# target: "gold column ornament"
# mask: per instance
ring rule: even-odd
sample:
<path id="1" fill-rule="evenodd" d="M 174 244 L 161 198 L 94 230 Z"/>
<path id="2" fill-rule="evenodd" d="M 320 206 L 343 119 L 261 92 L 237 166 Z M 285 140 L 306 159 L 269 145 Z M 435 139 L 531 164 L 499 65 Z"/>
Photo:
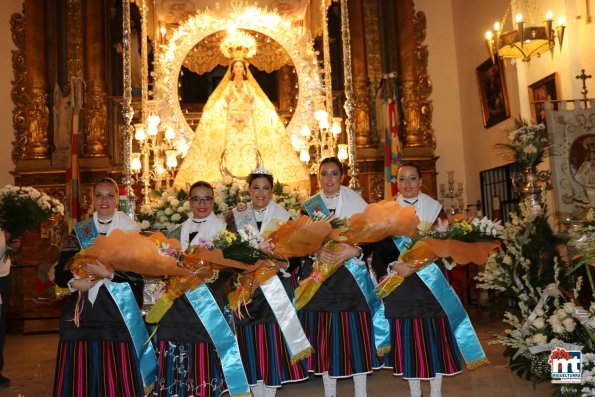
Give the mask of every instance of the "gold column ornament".
<path id="1" fill-rule="evenodd" d="M 349 22 L 351 58 L 354 79 L 353 90 L 354 109 L 353 110 L 353 120 L 357 147 L 370 147 L 374 146 L 370 134 L 370 100 L 369 87 L 370 81 L 368 75 L 365 40 L 363 0 L 349 0 Z"/>
<path id="2" fill-rule="evenodd" d="M 24 11 L 26 22 L 25 28 L 26 52 L 26 72 L 27 76 L 26 85 L 27 109 L 26 114 L 27 122 L 26 134 L 27 138 L 25 159 L 49 159 L 48 127 L 49 123 L 49 110 L 47 106 L 46 54 L 45 9 L 45 0 L 25 0 Z"/>
<path id="3" fill-rule="evenodd" d="M 132 107 L 131 67 L 130 50 L 130 39 L 131 35 L 130 28 L 130 0 L 123 0 L 123 13 L 122 24 L 123 34 L 122 38 L 123 78 L 123 102 L 122 113 L 124 122 L 121 127 L 124 149 L 124 167 L 122 184 L 128 189 L 130 189 L 131 181 L 131 148 L 132 120 L 134 115 L 134 111 Z"/>
<path id="4" fill-rule="evenodd" d="M 419 97 L 417 91 L 416 44 L 415 40 L 411 40 L 411 35 L 414 31 L 414 12 L 413 1 L 396 1 L 396 13 L 397 18 L 396 23 L 399 27 L 397 37 L 399 52 L 399 79 L 402 92 L 402 105 L 405 122 L 404 141 L 404 146 L 409 147 L 420 147 L 425 145 L 423 133 L 420 127 L 421 109 L 419 103 Z"/>
<path id="5" fill-rule="evenodd" d="M 67 13 L 66 25 L 67 33 L 67 46 L 66 50 L 67 56 L 67 70 L 68 80 L 70 81 L 74 78 L 79 79 L 83 79 L 83 38 L 84 36 L 83 29 L 82 0 L 68 0 L 66 13 Z"/>
<path id="6" fill-rule="evenodd" d="M 25 39 L 24 19 L 22 13 L 16 13 L 11 16 L 10 22 L 13 41 L 17 49 L 12 51 L 12 62 L 14 74 L 14 79 L 12 82 L 11 96 L 14 104 L 13 113 L 13 125 L 15 137 L 11 156 L 14 164 L 17 165 L 18 161 L 25 159 L 26 155 L 26 144 L 27 140 L 26 127 L 26 120 L 27 99 L 24 93 L 26 92 Z"/>
<path id="7" fill-rule="evenodd" d="M 330 61 L 330 52 L 328 26 L 328 5 L 326 0 L 320 0 L 320 8 L 322 25 L 323 61 L 323 72 L 326 101 L 326 110 L 330 118 L 333 117 L 334 112 L 333 105 L 332 82 L 332 71 Z"/>
<path id="8" fill-rule="evenodd" d="M 358 191 L 362 191 L 357 177 L 358 175 L 356 157 L 356 143 L 353 122 L 353 112 L 354 108 L 351 50 L 348 8 L 348 0 L 340 0 L 341 12 L 341 26 L 343 51 L 345 101 L 344 107 L 346 115 L 345 125 L 348 139 L 349 149 L 350 180 L 349 187 Z"/>
<path id="9" fill-rule="evenodd" d="M 85 134 L 84 157 L 103 157 L 107 155 L 106 138 L 106 98 L 105 67 L 104 24 L 96 22 L 104 20 L 102 3 L 95 0 L 87 0 L 85 6 L 85 60 L 84 64 L 86 87 L 85 110 L 84 114 L 85 120 Z"/>

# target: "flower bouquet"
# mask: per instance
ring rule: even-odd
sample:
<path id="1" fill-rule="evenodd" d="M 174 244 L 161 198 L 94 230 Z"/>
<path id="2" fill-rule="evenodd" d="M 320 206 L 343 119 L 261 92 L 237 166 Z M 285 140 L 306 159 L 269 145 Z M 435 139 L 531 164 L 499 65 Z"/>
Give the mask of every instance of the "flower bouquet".
<path id="1" fill-rule="evenodd" d="M 59 201 L 32 187 L 7 185 L 0 190 L 0 228 L 5 231 L 9 232 L 12 238 L 16 238 L 22 236 L 25 231 L 37 228 L 43 222 L 54 216 L 64 216 L 64 207 Z"/>
<path id="2" fill-rule="evenodd" d="M 509 139 L 512 143 L 500 144 L 495 146 L 506 151 L 505 158 L 516 161 L 526 167 L 534 167 L 541 163 L 548 154 L 549 146 L 549 142 L 546 129 L 544 124 L 530 124 L 524 119 L 516 119 L 513 128 L 507 131 Z"/>
<path id="3" fill-rule="evenodd" d="M 455 263 L 462 264 L 474 263 L 483 264 L 493 250 L 499 247 L 498 237 L 501 229 L 500 222 L 495 223 L 485 217 L 481 219 L 475 218 L 469 222 L 461 216 L 455 216 L 448 222 L 439 221 L 436 227 L 424 233 L 418 233 L 413 239 L 409 248 L 400 255 L 399 260 L 414 265 L 418 270 L 440 258 L 451 258 Z M 384 299 L 394 291 L 405 279 L 401 276 L 393 272 L 382 279 L 376 290 L 376 294 L 379 299 Z"/>
<path id="4" fill-rule="evenodd" d="M 172 277 L 166 282 L 163 294 L 146 316 L 146 321 L 150 323 L 157 323 L 172 305 L 174 301 L 188 291 L 197 287 L 203 282 L 212 282 L 216 280 L 221 269 L 229 268 L 247 271 L 251 271 L 255 268 L 259 268 L 261 260 L 268 256 L 259 249 L 259 242 L 262 238 L 252 227 L 248 226 L 239 230 L 237 234 L 226 230 L 222 231 L 212 242 L 204 241 L 197 246 L 191 246 L 182 255 L 180 259 L 181 265 L 189 270 L 188 274 Z"/>
<path id="5" fill-rule="evenodd" d="M 343 248 L 337 243 L 344 243 L 353 245 L 376 242 L 393 235 L 400 234 L 409 235 L 413 234 L 419 221 L 412 207 L 405 208 L 393 201 L 384 201 L 368 205 L 362 213 L 356 214 L 347 220 L 341 220 L 334 218 L 318 219 L 327 221 L 331 226 L 331 230 L 323 247 L 336 251 Z M 311 275 L 302 281 L 295 292 L 297 310 L 304 307 L 314 296 L 326 279 L 332 276 L 344 263 L 324 263 L 317 259 L 314 263 Z M 315 252 L 317 248 L 309 252 Z"/>

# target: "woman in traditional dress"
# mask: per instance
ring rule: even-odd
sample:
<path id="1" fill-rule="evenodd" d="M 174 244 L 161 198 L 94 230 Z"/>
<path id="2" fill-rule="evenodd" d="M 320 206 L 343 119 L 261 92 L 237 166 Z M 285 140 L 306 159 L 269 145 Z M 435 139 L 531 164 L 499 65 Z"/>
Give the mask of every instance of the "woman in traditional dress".
<path id="1" fill-rule="evenodd" d="M 236 342 L 229 324 L 229 312 L 226 308 L 227 289 L 225 284 L 229 275 L 218 272 L 219 277 L 188 292 L 183 296 L 177 299 L 158 324 L 157 338 L 158 376 L 154 394 L 161 397 L 184 396 L 217 397 L 229 387 L 232 395 L 237 394 L 235 385 L 241 390 L 243 384 L 245 394 L 249 392 Z M 208 182 L 200 181 L 191 185 L 189 197 L 192 214 L 186 221 L 170 233 L 170 237 L 175 237 L 181 242 L 183 251 L 190 246 L 207 246 L 226 227 L 226 223 L 213 214 L 214 202 L 214 189 Z M 222 357 L 235 361 L 237 370 L 241 373 L 227 372 L 231 380 L 225 383 L 225 372 L 222 368 Z M 242 377 L 243 383 L 233 384 L 236 375 Z"/>
<path id="2" fill-rule="evenodd" d="M 111 178 L 105 178 L 96 184 L 94 190 L 94 201 L 95 211 L 90 219 L 76 223 L 73 232 L 62 250 L 55 273 L 55 281 L 58 286 L 70 288 L 71 295 L 66 298 L 63 314 L 60 319 L 60 338 L 56 363 L 54 396 L 65 397 L 94 397 L 145 396 L 143 388 L 153 381 L 156 364 L 152 346 L 143 346 L 148 337 L 139 308 L 142 301 L 143 281 L 137 275 L 114 273 L 98 261 L 86 264 L 82 269 L 91 276 L 79 279 L 69 268 L 70 259 L 82 249 L 90 247 L 99 235 L 107 235 L 117 229 L 126 231 L 137 230 L 137 225 L 124 213 L 116 210 L 118 195 L 118 186 Z"/>
<path id="3" fill-rule="evenodd" d="M 315 256 L 324 263 L 335 263 L 348 262 L 325 281 L 311 300 L 299 313 L 302 324 L 314 349 L 314 353 L 307 359 L 309 371 L 323 376 L 325 397 L 336 397 L 336 378 L 353 377 L 356 397 L 366 396 L 366 384 L 367 374 L 380 366 L 376 356 L 371 310 L 366 297 L 357 281 L 354 272 L 366 272 L 361 279 L 371 282 L 362 258 L 362 248 L 339 243 L 342 249 L 337 251 L 321 248 Z M 341 184 L 343 177 L 343 166 L 337 158 L 331 157 L 321 161 L 318 178 L 323 191 L 307 200 L 304 204 L 309 215 L 314 216 L 319 212 L 325 215 L 333 214 L 339 218 L 348 218 L 357 213 L 363 212 L 367 205 L 360 195 Z M 312 271 L 312 262 L 308 260 L 301 273 L 303 279 Z"/>
<path id="4" fill-rule="evenodd" d="M 176 176 L 175 185 L 183 188 L 187 182 L 200 178 L 210 181 L 219 181 L 223 176 L 246 177 L 253 169 L 264 166 L 275 172 L 277 179 L 291 186 L 309 187 L 309 178 L 298 158 L 283 124 L 277 114 L 273 105 L 255 80 L 245 62 L 239 58 L 231 63 L 228 71 L 206 103 L 191 146 Z"/>
<path id="5" fill-rule="evenodd" d="M 303 361 L 299 360 L 311 352 L 311 347 L 302 328 L 292 303 L 293 293 L 293 285 L 290 278 L 279 275 L 271 278 L 258 287 L 253 294 L 251 303 L 241 309 L 241 318 L 236 314 L 234 318 L 239 346 L 251 390 L 255 397 L 274 396 L 283 383 L 300 381 L 309 378 Z M 273 175 L 263 168 L 252 171 L 247 180 L 251 201 L 245 205 L 241 205 L 229 212 L 226 218 L 228 229 L 234 232 L 250 225 L 266 236 L 277 227 L 278 223 L 289 220 L 290 216 L 288 212 L 272 201 L 273 191 Z M 265 250 L 271 250 L 270 242 L 266 240 L 262 247 Z"/>
<path id="6" fill-rule="evenodd" d="M 386 239 L 376 245 L 373 255 L 372 266 L 376 275 L 379 279 L 391 272 L 395 272 L 404 277 L 405 281 L 384 300 L 385 316 L 389 319 L 391 335 L 391 351 L 385 358 L 385 366 L 393 369 L 393 374 L 408 380 L 412 397 L 421 397 L 421 387 L 420 380 L 430 380 L 431 397 L 441 396 L 441 383 L 443 375 L 455 375 L 463 369 L 459 350 L 448 318 L 440 303 L 429 288 L 416 273 L 416 268 L 412 265 L 398 260 L 401 251 L 398 247 L 400 240 Z M 419 168 L 411 163 L 404 163 L 399 167 L 397 183 L 399 194 L 396 199 L 402 206 L 414 206 L 420 221 L 418 228 L 423 231 L 432 226 L 442 212 L 441 206 L 436 200 L 421 192 L 421 174 Z"/>

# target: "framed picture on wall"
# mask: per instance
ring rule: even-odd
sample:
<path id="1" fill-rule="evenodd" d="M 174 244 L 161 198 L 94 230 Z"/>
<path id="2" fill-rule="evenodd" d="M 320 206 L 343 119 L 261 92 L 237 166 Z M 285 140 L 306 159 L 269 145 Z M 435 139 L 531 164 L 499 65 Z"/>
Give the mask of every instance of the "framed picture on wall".
<path id="1" fill-rule="evenodd" d="M 558 105 L 557 101 L 559 97 L 559 92 L 560 92 L 558 84 L 557 73 L 553 73 L 528 86 L 528 94 L 531 105 L 531 111 L 533 120 L 537 123 L 545 123 L 546 111 L 544 101 L 548 100 L 553 101 L 551 105 L 554 110 L 558 110 Z"/>
<path id="2" fill-rule="evenodd" d="M 503 69 L 503 65 L 501 59 L 494 63 L 489 59 L 476 68 L 476 72 L 479 89 L 480 98 L 483 122 L 485 128 L 488 128 L 510 117 L 510 112 L 508 98 Z"/>

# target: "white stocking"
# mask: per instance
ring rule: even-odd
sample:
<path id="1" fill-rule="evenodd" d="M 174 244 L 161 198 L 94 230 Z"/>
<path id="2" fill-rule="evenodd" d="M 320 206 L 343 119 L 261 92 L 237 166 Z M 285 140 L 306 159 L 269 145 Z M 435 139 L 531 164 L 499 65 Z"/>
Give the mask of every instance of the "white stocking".
<path id="1" fill-rule="evenodd" d="M 411 379 L 413 380 L 408 380 L 408 382 L 410 390 L 410 396 L 413 397 L 421 397 L 421 384 L 420 380 L 419 380 Z"/>
<path id="2" fill-rule="evenodd" d="M 367 384 L 367 374 L 359 374 L 353 376 L 354 385 L 355 391 L 355 397 L 367 397 L 366 382 Z"/>
<path id="3" fill-rule="evenodd" d="M 327 372 L 322 375 L 324 387 L 325 397 L 336 397 L 336 386 L 337 382 L 335 378 L 333 378 L 329 377 L 328 372 Z"/>
<path id="4" fill-rule="evenodd" d="M 436 373 L 436 377 L 430 380 L 430 397 L 441 397 L 441 393 L 442 375 Z"/>
<path id="5" fill-rule="evenodd" d="M 265 397 L 265 387 L 263 381 L 258 381 L 256 385 L 254 386 L 250 386 L 251 391 L 254 397 Z"/>
<path id="6" fill-rule="evenodd" d="M 277 388 L 276 387 L 272 387 L 264 386 L 264 396 L 267 397 L 275 397 L 277 390 Z"/>

